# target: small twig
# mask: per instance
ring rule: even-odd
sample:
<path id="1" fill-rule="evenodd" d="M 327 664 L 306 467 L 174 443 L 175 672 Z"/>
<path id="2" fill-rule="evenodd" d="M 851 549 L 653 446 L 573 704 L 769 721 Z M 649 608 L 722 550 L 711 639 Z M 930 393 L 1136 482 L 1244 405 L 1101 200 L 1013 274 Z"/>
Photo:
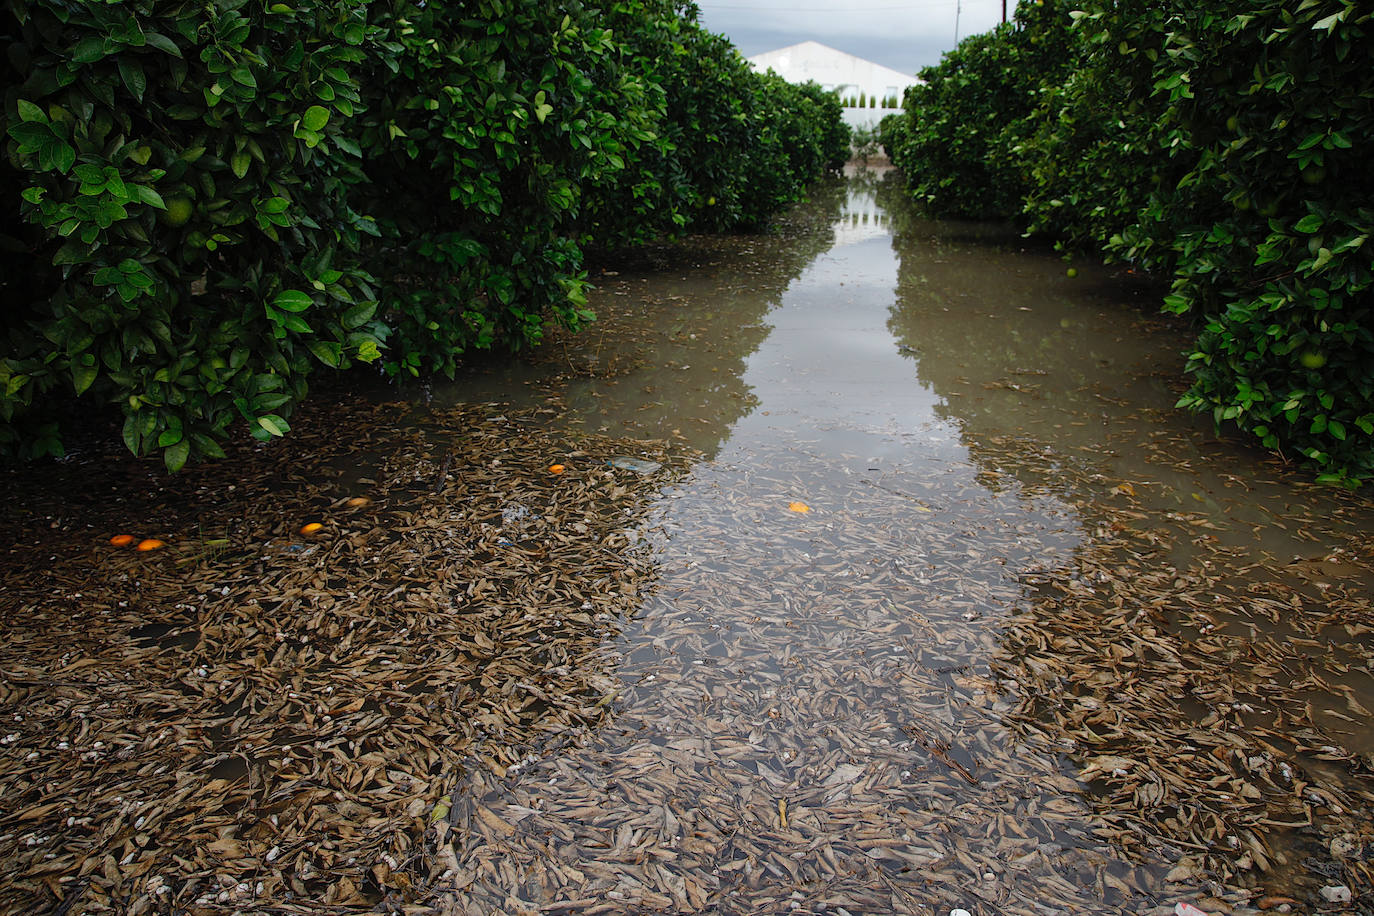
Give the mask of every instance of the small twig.
<path id="1" fill-rule="evenodd" d="M 980 780 L 964 766 L 948 754 L 948 743 L 927 740 L 920 732 L 913 728 L 905 728 L 906 733 L 929 753 L 965 779 L 972 785 L 980 785 Z"/>
<path id="2" fill-rule="evenodd" d="M 447 475 L 453 460 L 453 453 L 451 449 L 446 455 L 440 470 L 438 474 L 438 478 L 433 492 L 437 495 L 442 492 L 446 481 Z"/>
<path id="3" fill-rule="evenodd" d="M 90 878 L 84 878 L 79 881 L 76 886 L 67 897 L 63 900 L 51 911 L 50 916 L 65 916 L 71 909 L 83 896 L 89 885 Z"/>

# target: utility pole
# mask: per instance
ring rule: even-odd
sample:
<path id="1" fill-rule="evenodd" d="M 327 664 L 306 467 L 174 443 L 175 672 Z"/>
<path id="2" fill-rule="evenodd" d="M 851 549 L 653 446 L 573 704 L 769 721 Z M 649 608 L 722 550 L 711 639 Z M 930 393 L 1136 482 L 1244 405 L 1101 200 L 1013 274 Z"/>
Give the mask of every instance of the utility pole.
<path id="1" fill-rule="evenodd" d="M 955 43 L 957 46 L 959 39 L 959 25 L 961 9 L 961 0 L 956 0 L 956 12 L 955 35 Z"/>
<path id="2" fill-rule="evenodd" d="M 1007 0 L 1002 0 L 1001 8 L 1002 10 L 1002 24 L 1007 24 Z"/>

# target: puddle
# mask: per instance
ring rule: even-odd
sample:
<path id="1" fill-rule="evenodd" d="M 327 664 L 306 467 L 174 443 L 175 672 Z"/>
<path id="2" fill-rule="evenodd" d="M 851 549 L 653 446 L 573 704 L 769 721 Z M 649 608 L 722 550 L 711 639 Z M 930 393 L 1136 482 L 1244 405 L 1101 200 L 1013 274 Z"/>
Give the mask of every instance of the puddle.
<path id="1" fill-rule="evenodd" d="M 275 911 L 292 900 L 337 908 L 431 906 L 476 913 L 1170 913 L 1180 899 L 1251 914 L 1268 893 L 1319 907 L 1322 887 L 1342 882 L 1365 904 L 1374 875 L 1371 641 L 1374 513 L 1368 499 L 1323 489 L 1173 411 L 1186 330 L 1153 314 L 1156 293 L 1125 274 L 1063 261 L 998 227 L 924 222 L 878 174 L 827 184 L 765 236 L 691 240 L 597 272 L 592 328 L 408 402 L 351 400 L 294 414 L 290 439 L 167 479 L 126 457 L 94 455 L 3 478 L 26 486 L 22 509 L 6 519 L 4 599 L 21 610 L 0 620 L 0 824 L 0 857 L 11 874 L 0 907 L 121 912 L 162 907 Z M 150 557 L 109 547 L 111 530 L 163 536 L 170 546 Z"/>
<path id="2" fill-rule="evenodd" d="M 587 337 L 556 344 L 557 358 L 464 381 L 438 398 L 515 397 L 566 406 L 570 424 L 600 432 L 670 438 L 703 449 L 708 457 L 665 493 L 643 532 L 654 548 L 658 584 L 613 647 L 624 690 L 605 729 L 504 779 L 476 771 L 463 789 L 512 830 L 492 832 L 476 822 L 458 848 L 460 898 L 479 911 L 508 899 L 578 911 L 605 902 L 677 911 L 918 912 L 961 906 L 979 912 L 1145 912 L 1226 887 L 1303 896 L 1342 871 L 1327 843 L 1370 811 L 1368 718 L 1350 712 L 1374 705 L 1369 666 L 1369 564 L 1342 565 L 1340 552 L 1374 528 L 1368 501 L 1309 486 L 1257 452 L 1215 439 L 1196 419 L 1173 411 L 1187 329 L 1156 314 L 1157 292 L 1123 273 L 1080 264 L 1073 279 L 1058 258 L 997 227 L 921 221 L 880 178 L 863 174 L 822 191 L 771 237 L 699 242 L 669 267 L 601 277 L 594 303 L 603 320 Z M 1096 589 L 1119 606 L 1158 611 L 1153 644 L 1132 646 L 1139 664 L 1111 656 L 1113 614 L 1059 618 L 1060 595 Z M 1311 588 L 1288 615 L 1253 614 L 1249 599 L 1298 600 L 1299 585 L 1322 576 L 1349 600 L 1354 628 L 1332 635 Z M 1308 808 L 1303 830 L 1262 825 L 1298 795 L 1274 767 L 1326 784 L 1335 797 Z M 1205 777 L 1240 787 L 1242 815 L 1218 797 L 1189 798 L 1188 781 Z M 1137 681 L 1153 672 L 1154 651 L 1204 667 L 1186 674 L 1160 670 L 1160 691 Z M 1345 662 L 1279 649 L 1323 631 Z M 1283 749 L 1263 743 L 1288 721 L 1317 733 Z M 1167 759 L 1215 751 L 1209 770 Z M 1207 684 L 1221 652 L 1231 653 L 1223 685 Z M 1264 668 L 1245 664 L 1268 647 L 1283 673 Z M 1063 713 L 1064 695 L 1092 710 L 1096 718 Z M 1045 639 L 1044 661 L 1024 640 Z"/>

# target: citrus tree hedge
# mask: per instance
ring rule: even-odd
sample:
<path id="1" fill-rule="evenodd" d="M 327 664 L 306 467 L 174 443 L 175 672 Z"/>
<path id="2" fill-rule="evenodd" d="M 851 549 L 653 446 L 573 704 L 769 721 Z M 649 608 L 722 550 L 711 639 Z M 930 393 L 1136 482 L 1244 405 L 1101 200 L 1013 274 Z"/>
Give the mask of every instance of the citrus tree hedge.
<path id="1" fill-rule="evenodd" d="M 791 85 L 773 74 L 757 74 L 728 39 L 700 28 L 695 19 L 695 7 L 680 9 L 673 3 L 655 14 L 617 7 L 613 27 L 622 40 L 633 71 L 645 75 L 652 90 L 661 94 L 662 109 L 652 127 L 654 143 L 640 143 L 624 172 L 584 187 L 583 228 L 586 241 L 602 246 L 620 246 L 690 231 L 724 231 L 762 226 L 778 211 L 802 198 L 808 185 L 824 171 L 840 168 L 849 156 L 850 128 L 844 122 L 838 93 L 823 91 L 817 83 Z"/>
<path id="2" fill-rule="evenodd" d="M 955 87 L 952 102 L 927 94 L 928 110 L 908 109 L 906 123 L 889 131 L 915 195 L 992 170 L 992 188 L 1016 188 L 1015 194 L 958 202 L 942 211 L 949 215 L 1000 215 L 1022 220 L 1030 229 L 1141 267 L 1172 282 L 1164 307 L 1195 317 L 1199 337 L 1186 362 L 1193 383 L 1179 406 L 1210 413 L 1218 426 L 1241 429 L 1267 447 L 1311 464 L 1324 481 L 1352 483 L 1374 475 L 1374 247 L 1374 177 L 1359 146 L 1374 130 L 1374 74 L 1367 62 L 1374 35 L 1374 8 L 1348 0 L 1309 0 L 1296 6 L 1275 0 L 1243 4 L 1087 0 L 1070 7 L 1048 2 L 1018 6 L 1018 27 L 963 44 L 959 52 L 978 56 L 974 80 Z M 1002 60 L 1017 59 L 1037 35 L 1042 44 L 1064 47 L 1073 71 L 1025 67 L 1038 77 L 1034 104 L 993 91 Z M 998 136 L 967 157 L 927 128 L 939 121 L 951 137 L 1002 123 Z M 920 151 L 912 136 L 939 146 L 945 159 Z M 947 114 L 982 117 L 971 127 Z"/>
<path id="3" fill-rule="evenodd" d="M 1048 0 L 1039 4 L 1018 3 L 1014 22 L 965 39 L 937 65 L 919 72 L 922 82 L 910 88 L 904 97 L 902 121 L 884 127 L 884 144 L 893 163 L 905 173 L 913 196 L 933 215 L 966 218 L 1004 218 L 1020 212 L 1027 185 L 1021 170 L 1013 165 L 1009 152 L 1027 126 L 1028 116 L 1039 107 L 1041 93 L 1069 75 L 1075 45 L 1059 22 L 1066 14 L 1062 0 Z"/>
<path id="4" fill-rule="evenodd" d="M 0 178 L 7 216 L 0 238 L 7 308 L 0 320 L 0 451 L 18 455 L 61 454 L 63 412 L 76 398 L 122 411 L 124 441 L 137 454 L 159 451 L 174 471 L 196 456 L 214 456 L 235 427 L 263 439 L 285 434 L 312 372 L 370 362 L 391 375 L 453 372 L 461 353 L 477 348 L 517 348 L 537 340 L 550 317 L 574 328 L 588 319 L 582 243 L 623 244 L 691 227 L 728 228 L 761 222 L 820 172 L 813 152 L 830 126 L 810 93 L 757 77 L 728 43 L 699 29 L 693 9 L 662 0 L 629 0 L 604 8 L 523 0 L 332 0 L 179 2 L 175 0 L 9 0 L 0 19 L 6 90 L 1 118 L 7 142 Z M 700 48 L 710 48 L 723 78 L 704 87 L 692 82 Z M 694 127 L 711 118 L 725 129 L 701 134 Z"/>

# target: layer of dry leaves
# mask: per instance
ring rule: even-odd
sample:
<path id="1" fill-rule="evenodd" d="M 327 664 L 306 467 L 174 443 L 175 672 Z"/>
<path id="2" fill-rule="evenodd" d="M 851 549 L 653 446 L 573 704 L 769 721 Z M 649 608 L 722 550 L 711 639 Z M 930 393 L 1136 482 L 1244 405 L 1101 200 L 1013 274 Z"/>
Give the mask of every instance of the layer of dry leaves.
<path id="1" fill-rule="evenodd" d="M 334 406 L 302 416 L 290 441 L 167 481 L 146 465 L 116 456 L 58 467 L 40 486 L 17 474 L 6 482 L 31 488 L 6 500 L 6 568 L 0 641 L 0 907 L 9 912 L 218 912 L 271 905 L 273 912 L 369 910 L 432 897 L 425 833 L 438 802 L 467 768 L 500 771 L 523 745 L 602 719 L 611 682 L 600 646 L 634 608 L 648 559 L 626 543 L 648 496 L 675 465 L 658 444 L 555 436 L 541 416 L 475 408 L 431 413 L 405 422 L 406 405 Z M 121 530 L 163 538 L 169 547 L 145 554 L 106 543 Z M 669 466 L 651 478 L 605 464 L 615 456 L 655 458 Z M 310 538 L 296 532 L 312 519 L 325 527 Z"/>

